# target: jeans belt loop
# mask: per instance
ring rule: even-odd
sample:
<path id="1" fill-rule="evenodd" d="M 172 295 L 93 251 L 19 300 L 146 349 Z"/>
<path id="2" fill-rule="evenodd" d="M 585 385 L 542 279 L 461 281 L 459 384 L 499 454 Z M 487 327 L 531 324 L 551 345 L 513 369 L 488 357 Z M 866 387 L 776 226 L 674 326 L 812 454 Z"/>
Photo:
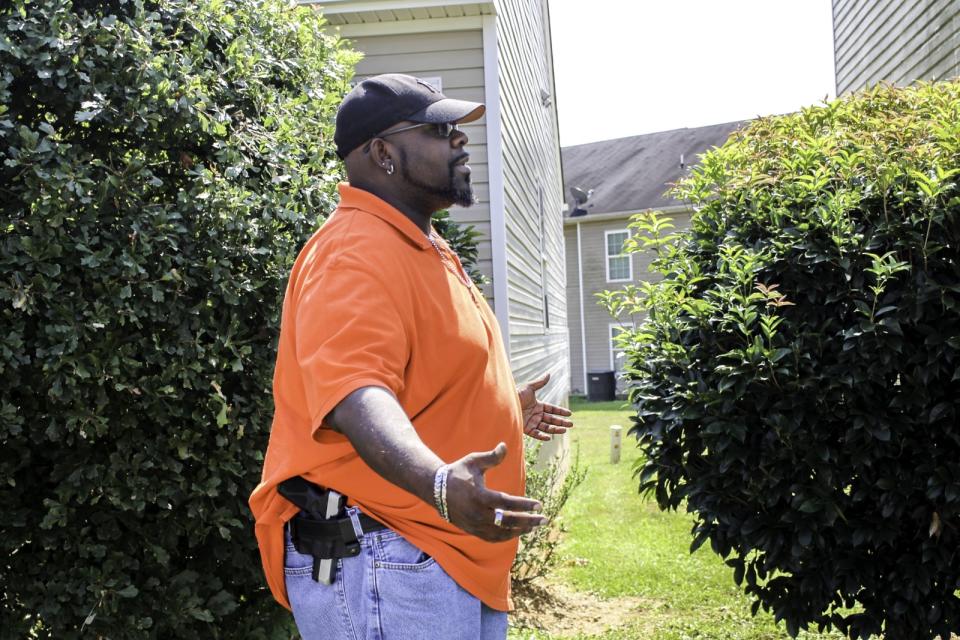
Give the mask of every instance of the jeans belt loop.
<path id="1" fill-rule="evenodd" d="M 362 542 L 364 535 L 362 528 L 359 521 L 359 509 L 356 507 L 348 507 L 347 511 L 351 519 L 356 537 Z"/>

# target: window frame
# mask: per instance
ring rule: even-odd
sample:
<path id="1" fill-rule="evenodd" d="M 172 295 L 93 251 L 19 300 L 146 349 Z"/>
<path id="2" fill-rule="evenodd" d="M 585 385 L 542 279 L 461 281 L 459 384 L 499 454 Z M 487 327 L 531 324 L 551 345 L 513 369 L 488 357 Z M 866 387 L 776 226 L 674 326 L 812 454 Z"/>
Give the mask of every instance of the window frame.
<path id="1" fill-rule="evenodd" d="M 609 252 L 610 248 L 609 243 L 609 236 L 613 234 L 627 234 L 624 242 L 631 237 L 629 228 L 624 228 L 620 229 L 606 230 L 604 233 L 604 249 L 605 259 L 606 283 L 612 283 L 633 282 L 633 263 L 631 254 L 624 254 L 621 247 L 621 252 L 612 256 Z M 610 271 L 610 258 L 627 258 L 629 276 L 624 279 L 612 279 Z"/>

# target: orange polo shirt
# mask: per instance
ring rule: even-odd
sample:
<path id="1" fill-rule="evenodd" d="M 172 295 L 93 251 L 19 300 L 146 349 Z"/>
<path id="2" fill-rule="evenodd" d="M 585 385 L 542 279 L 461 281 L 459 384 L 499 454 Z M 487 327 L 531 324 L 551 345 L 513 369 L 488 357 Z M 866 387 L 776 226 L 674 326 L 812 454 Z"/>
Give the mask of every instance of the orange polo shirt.
<path id="1" fill-rule="evenodd" d="M 452 269 L 463 270 L 454 253 L 439 239 L 446 263 L 421 230 L 398 210 L 368 192 L 341 183 L 339 207 L 301 251 L 292 270 L 285 295 L 273 388 L 275 411 L 261 482 L 249 499 L 266 578 L 275 598 L 289 609 L 283 574 L 283 526 L 299 509 L 278 494 L 276 485 L 296 474 L 348 496 L 348 502 L 384 524 L 433 557 L 457 583 L 493 609 L 510 609 L 510 569 L 518 546 L 516 541 L 488 543 L 443 520 L 433 506 L 380 477 L 361 459 L 346 437 L 325 426 L 323 419 L 345 396 L 364 386 L 382 386 L 393 392 L 425 444 L 447 463 L 472 452 L 491 450 L 502 440 L 509 448 L 504 462 L 485 473 L 487 487 L 519 496 L 525 493 L 521 406 L 496 319 L 481 293 L 472 283 L 466 287 Z"/>

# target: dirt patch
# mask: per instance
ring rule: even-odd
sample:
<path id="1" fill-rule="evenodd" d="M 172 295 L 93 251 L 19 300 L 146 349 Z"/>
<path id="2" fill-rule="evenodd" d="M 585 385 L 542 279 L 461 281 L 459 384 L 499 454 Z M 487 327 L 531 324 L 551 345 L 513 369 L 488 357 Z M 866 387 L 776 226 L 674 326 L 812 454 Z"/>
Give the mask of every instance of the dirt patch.
<path id="1" fill-rule="evenodd" d="M 637 597 L 603 598 L 593 593 L 577 591 L 568 585 L 549 579 L 542 579 L 515 586 L 513 596 L 518 609 L 510 615 L 510 627 L 538 630 L 559 638 L 583 635 L 590 636 L 601 635 L 607 631 L 647 617 L 652 621 L 656 616 L 651 614 L 663 604 Z"/>

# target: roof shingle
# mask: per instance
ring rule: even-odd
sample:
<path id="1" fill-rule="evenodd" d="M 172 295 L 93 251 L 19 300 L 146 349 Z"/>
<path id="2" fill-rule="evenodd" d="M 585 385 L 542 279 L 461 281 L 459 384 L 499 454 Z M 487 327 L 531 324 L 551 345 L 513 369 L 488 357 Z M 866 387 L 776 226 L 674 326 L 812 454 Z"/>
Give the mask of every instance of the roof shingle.
<path id="1" fill-rule="evenodd" d="M 587 204 L 587 216 L 603 213 L 630 212 L 674 206 L 682 203 L 663 195 L 669 186 L 687 174 L 690 168 L 706 150 L 723 144 L 731 133 L 743 125 L 745 120 L 694 128 L 686 128 L 566 147 L 561 149 L 565 185 L 564 189 L 565 197 L 570 204 L 567 215 L 576 208 L 569 187 L 579 187 L 585 191 L 594 190 Z M 686 167 L 679 166 L 682 154 Z"/>

